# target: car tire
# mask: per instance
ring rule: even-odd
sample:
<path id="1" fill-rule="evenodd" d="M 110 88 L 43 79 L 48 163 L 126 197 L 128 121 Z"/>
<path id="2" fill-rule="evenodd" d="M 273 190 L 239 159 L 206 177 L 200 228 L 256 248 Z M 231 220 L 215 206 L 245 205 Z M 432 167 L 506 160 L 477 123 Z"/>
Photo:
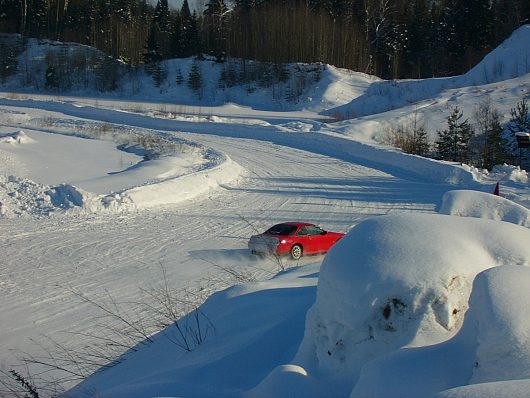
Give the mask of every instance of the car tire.
<path id="1" fill-rule="evenodd" d="M 293 260 L 298 260 L 302 257 L 303 253 L 303 249 L 301 245 L 297 244 L 293 246 L 290 251 L 290 255 Z"/>

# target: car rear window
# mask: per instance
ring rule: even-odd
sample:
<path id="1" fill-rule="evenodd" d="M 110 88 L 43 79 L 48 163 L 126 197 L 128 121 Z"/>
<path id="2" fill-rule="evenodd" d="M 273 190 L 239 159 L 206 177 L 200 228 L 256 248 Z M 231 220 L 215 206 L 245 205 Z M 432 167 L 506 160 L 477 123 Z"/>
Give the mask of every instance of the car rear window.
<path id="1" fill-rule="evenodd" d="M 295 226 L 283 224 L 279 224 L 272 227 L 264 233 L 266 234 L 277 235 L 290 235 L 294 233 L 296 231 L 297 227 Z"/>

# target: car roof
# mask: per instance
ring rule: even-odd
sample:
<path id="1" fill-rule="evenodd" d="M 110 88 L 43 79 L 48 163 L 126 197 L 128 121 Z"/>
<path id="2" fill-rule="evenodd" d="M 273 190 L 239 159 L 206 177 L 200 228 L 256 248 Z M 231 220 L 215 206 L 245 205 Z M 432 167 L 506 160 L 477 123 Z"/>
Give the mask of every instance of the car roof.
<path id="1" fill-rule="evenodd" d="M 312 226 L 316 224 L 301 222 L 283 222 L 275 225 L 286 225 L 299 227 L 300 226 Z"/>

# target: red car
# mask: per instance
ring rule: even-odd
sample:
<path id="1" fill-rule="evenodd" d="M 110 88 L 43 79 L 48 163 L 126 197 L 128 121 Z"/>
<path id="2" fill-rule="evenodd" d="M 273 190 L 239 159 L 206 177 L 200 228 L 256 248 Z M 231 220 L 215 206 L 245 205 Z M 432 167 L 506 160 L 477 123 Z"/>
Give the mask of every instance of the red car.
<path id="1" fill-rule="evenodd" d="M 258 235 L 252 235 L 247 245 L 253 254 L 263 254 L 290 255 L 292 259 L 297 260 L 304 255 L 326 253 L 345 234 L 334 232 L 328 232 L 313 224 L 297 222 L 288 222 L 275 225 L 263 233 Z"/>

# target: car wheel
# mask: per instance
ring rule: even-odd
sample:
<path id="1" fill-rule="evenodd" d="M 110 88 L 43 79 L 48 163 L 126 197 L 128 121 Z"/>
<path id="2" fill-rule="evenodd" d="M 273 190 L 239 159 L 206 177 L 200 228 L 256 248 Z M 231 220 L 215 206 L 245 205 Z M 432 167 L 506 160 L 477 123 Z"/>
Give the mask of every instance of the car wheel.
<path id="1" fill-rule="evenodd" d="M 298 244 L 296 244 L 291 248 L 290 253 L 291 257 L 293 260 L 297 260 L 301 258 L 302 257 L 303 251 L 302 246 Z"/>

